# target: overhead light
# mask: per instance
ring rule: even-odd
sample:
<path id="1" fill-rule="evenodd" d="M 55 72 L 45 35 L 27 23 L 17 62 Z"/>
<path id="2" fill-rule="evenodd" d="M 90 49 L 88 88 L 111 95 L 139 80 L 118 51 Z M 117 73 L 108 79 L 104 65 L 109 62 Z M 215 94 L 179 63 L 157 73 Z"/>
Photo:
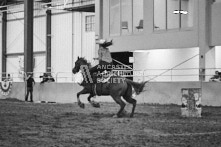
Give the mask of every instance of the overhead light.
<path id="1" fill-rule="evenodd" d="M 181 10 L 180 13 L 185 15 L 188 14 L 188 11 Z"/>
<path id="2" fill-rule="evenodd" d="M 188 11 L 180 10 L 174 10 L 173 13 L 176 14 L 184 14 L 184 15 L 188 14 Z"/>
<path id="3" fill-rule="evenodd" d="M 181 12 L 178 10 L 174 10 L 173 13 L 175 14 L 179 14 Z"/>

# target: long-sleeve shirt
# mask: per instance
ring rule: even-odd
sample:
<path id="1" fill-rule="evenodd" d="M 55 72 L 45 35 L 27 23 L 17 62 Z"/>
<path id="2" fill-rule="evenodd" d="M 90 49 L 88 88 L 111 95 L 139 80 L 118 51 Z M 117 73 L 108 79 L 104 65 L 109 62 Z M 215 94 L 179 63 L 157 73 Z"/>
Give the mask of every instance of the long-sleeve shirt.
<path id="1" fill-rule="evenodd" d="M 27 87 L 32 88 L 33 88 L 33 84 L 35 84 L 35 82 L 33 78 L 31 77 L 30 76 L 27 80 Z"/>
<path id="2" fill-rule="evenodd" d="M 112 61 L 111 53 L 110 52 L 108 48 L 100 47 L 98 51 L 98 55 L 99 55 L 98 59 L 106 62 L 111 63 Z"/>

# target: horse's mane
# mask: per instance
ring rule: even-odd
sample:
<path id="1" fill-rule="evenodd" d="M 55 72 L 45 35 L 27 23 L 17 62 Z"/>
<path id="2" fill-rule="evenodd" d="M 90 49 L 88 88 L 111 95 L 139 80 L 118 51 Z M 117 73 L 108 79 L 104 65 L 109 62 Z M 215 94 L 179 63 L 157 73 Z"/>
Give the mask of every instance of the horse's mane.
<path id="1" fill-rule="evenodd" d="M 81 57 L 78 59 L 82 61 L 80 62 L 82 62 L 88 66 L 90 69 L 91 67 L 91 63 L 87 61 L 84 57 Z"/>

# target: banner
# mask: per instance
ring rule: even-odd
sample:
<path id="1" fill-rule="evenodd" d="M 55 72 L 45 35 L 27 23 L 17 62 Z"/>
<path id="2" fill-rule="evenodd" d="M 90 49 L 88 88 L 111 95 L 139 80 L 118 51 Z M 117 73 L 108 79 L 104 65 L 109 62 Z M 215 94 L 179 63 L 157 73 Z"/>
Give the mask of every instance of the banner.
<path id="1" fill-rule="evenodd" d="M 12 81 L 10 80 L 6 80 L 8 79 L 5 80 L 0 82 L 0 93 L 5 96 L 9 95 L 11 91 L 12 87 Z"/>

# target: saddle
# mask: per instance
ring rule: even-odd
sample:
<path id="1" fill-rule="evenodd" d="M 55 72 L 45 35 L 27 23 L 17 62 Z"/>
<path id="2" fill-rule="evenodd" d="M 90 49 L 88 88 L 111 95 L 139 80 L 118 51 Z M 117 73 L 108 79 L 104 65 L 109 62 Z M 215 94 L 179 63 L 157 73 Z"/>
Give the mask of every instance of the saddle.
<path id="1" fill-rule="evenodd" d="M 109 79 L 113 76 L 113 74 L 109 74 L 107 73 L 109 72 L 106 71 L 102 72 L 102 73 L 98 75 L 98 74 L 94 76 L 93 77 L 94 86 L 93 87 L 93 91 L 94 95 L 98 95 L 98 96 L 102 95 L 102 90 L 103 90 L 108 88 L 106 83 L 110 80 Z"/>
<path id="2" fill-rule="evenodd" d="M 102 72 L 103 73 L 93 75 L 93 82 L 96 83 L 105 83 L 109 81 L 109 80 L 113 75 L 114 74 L 109 74 L 106 70 Z"/>
<path id="3" fill-rule="evenodd" d="M 113 75 L 114 74 L 109 74 L 106 70 L 101 73 L 101 78 L 99 78 L 97 79 L 97 83 L 105 83 L 109 81 L 109 80 Z"/>

